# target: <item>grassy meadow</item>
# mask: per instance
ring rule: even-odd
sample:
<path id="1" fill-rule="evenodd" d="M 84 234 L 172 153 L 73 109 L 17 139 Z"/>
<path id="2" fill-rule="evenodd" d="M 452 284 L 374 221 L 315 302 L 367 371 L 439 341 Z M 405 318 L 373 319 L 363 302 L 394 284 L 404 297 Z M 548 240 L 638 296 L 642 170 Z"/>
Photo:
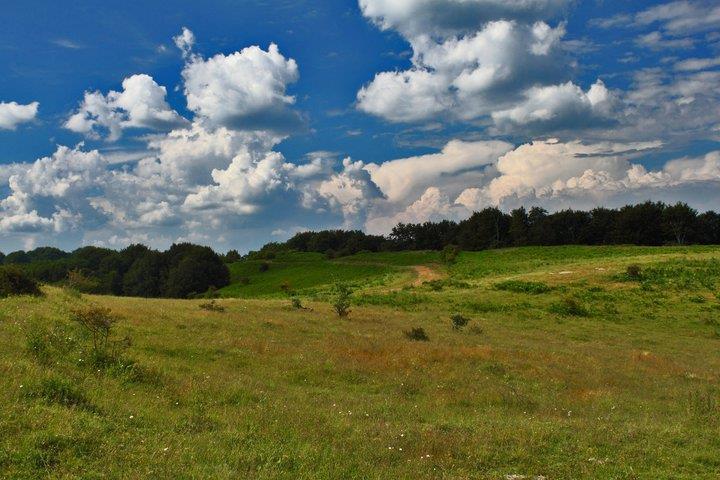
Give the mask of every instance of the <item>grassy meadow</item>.
<path id="1" fill-rule="evenodd" d="M 151 300 L 81 295 L 47 286 L 44 296 L 0 299 L 0 478 L 105 479 L 618 479 L 720 479 L 720 247 L 580 247 L 568 246 L 461 253 L 453 264 L 442 264 L 436 252 L 362 254 L 331 260 L 315 254 L 283 254 L 272 260 L 240 262 L 231 266 L 233 284 L 220 291 L 215 310 L 200 308 L 207 300 Z M 112 337 L 123 344 L 120 362 L 94 363 L 88 333 L 71 320 L 74 310 L 89 305 L 106 307 L 119 317 Z M 340 319 L 332 309 L 334 282 L 345 282 L 353 287 L 351 314 Z M 420 327 L 429 339 L 419 342 L 405 334 Z M 452 315 L 461 315 L 469 324 L 454 329 Z M 288 292 L 292 290 L 304 307 L 293 306 Z"/>

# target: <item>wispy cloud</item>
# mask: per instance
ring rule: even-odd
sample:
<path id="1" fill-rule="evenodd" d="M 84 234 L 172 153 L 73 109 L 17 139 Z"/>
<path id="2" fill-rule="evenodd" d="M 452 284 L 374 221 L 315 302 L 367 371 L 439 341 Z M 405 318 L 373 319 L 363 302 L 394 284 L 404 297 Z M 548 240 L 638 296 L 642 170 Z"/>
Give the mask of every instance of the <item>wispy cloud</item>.
<path id="1" fill-rule="evenodd" d="M 65 38 L 51 39 L 51 43 L 62 48 L 74 50 L 77 50 L 86 48 L 85 45 L 79 43 L 69 39 Z"/>

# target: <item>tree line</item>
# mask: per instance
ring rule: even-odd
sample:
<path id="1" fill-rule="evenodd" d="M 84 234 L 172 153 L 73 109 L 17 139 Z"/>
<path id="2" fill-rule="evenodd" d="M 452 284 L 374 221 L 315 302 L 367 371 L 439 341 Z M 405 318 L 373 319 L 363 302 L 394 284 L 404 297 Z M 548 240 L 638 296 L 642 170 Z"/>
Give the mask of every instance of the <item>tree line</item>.
<path id="1" fill-rule="evenodd" d="M 251 252 L 250 257 L 266 258 L 280 251 L 292 250 L 324 253 L 331 257 L 351 255 L 363 251 L 441 250 L 447 246 L 454 246 L 469 251 L 508 247 L 570 245 L 644 245 L 648 246 L 702 244 L 720 244 L 720 214 L 711 211 L 700 214 L 685 203 L 670 205 L 659 202 L 647 202 L 615 209 L 597 208 L 589 211 L 567 210 L 550 213 L 539 207 L 515 209 L 508 213 L 492 207 L 474 213 L 468 219 L 458 222 L 446 220 L 437 222 L 398 224 L 387 237 L 366 234 L 360 231 L 331 230 L 299 233 L 285 243 L 270 243 L 257 252 Z"/>
<path id="2" fill-rule="evenodd" d="M 230 273 L 223 259 L 210 248 L 186 243 L 174 245 L 166 251 L 162 252 L 140 245 L 132 245 L 120 251 L 90 246 L 67 252 L 51 247 L 41 247 L 28 252 L 18 251 L 4 255 L 0 252 L 0 263 L 17 266 L 37 280 L 46 283 L 66 283 L 86 293 L 107 294 L 121 296 L 186 298 L 228 285 L 230 281 Z"/>
<path id="3" fill-rule="evenodd" d="M 176 244 L 163 253 L 141 245 L 132 245 L 120 251 L 89 246 L 68 253 L 54 247 L 46 247 L 0 255 L 0 264 L 18 266 L 38 281 L 49 283 L 68 282 L 84 292 L 125 296 L 186 298 L 228 285 L 231 280 L 227 264 L 244 259 L 270 259 L 283 251 L 320 252 L 331 258 L 365 252 L 416 250 L 441 250 L 449 246 L 468 251 L 508 247 L 566 245 L 604 245 L 625 244 L 654 246 L 659 245 L 713 244 L 720 245 L 720 215 L 712 211 L 700 214 L 684 203 L 669 205 L 659 202 L 647 202 L 615 209 L 597 208 L 589 211 L 567 210 L 551 213 L 539 207 L 517 209 L 507 213 L 492 207 L 473 213 L 468 219 L 458 222 L 448 220 L 418 224 L 397 224 L 388 236 L 369 235 L 361 231 L 330 230 L 298 233 L 285 243 L 268 243 L 261 249 L 243 257 L 234 249 L 221 257 L 210 248 L 186 243 Z"/>

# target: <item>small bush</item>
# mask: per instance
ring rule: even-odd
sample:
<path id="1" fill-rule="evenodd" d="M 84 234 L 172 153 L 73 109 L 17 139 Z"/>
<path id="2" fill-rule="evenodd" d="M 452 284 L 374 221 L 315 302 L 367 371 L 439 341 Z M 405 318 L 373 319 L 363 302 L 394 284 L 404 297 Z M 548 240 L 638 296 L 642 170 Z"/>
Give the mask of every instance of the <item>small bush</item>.
<path id="1" fill-rule="evenodd" d="M 470 321 L 470 319 L 460 314 L 455 314 L 450 317 L 452 318 L 451 319 L 452 325 L 454 330 L 460 330 L 466 326 L 467 326 Z"/>
<path id="2" fill-rule="evenodd" d="M 19 268 L 11 266 L 0 267 L 0 298 L 4 298 L 9 296 L 22 295 L 40 296 L 42 293 L 37 282 Z"/>
<path id="3" fill-rule="evenodd" d="M 338 283 L 334 286 L 335 293 L 333 303 L 333 307 L 335 311 L 339 317 L 347 317 L 350 313 L 350 300 L 352 295 L 352 291 L 347 285 Z"/>
<path id="4" fill-rule="evenodd" d="M 223 312 L 225 311 L 225 307 L 219 304 L 214 300 L 212 300 L 209 302 L 203 303 L 199 305 L 200 309 L 208 311 L 217 312 Z"/>
<path id="5" fill-rule="evenodd" d="M 64 285 L 69 289 L 82 293 L 91 293 L 96 292 L 99 286 L 99 282 L 95 279 L 86 275 L 80 269 L 76 269 L 69 271 Z"/>
<path id="6" fill-rule="evenodd" d="M 406 338 L 412 341 L 419 341 L 426 342 L 430 340 L 424 329 L 420 327 L 416 327 L 404 332 Z"/>
<path id="7" fill-rule="evenodd" d="M 641 280 L 642 278 L 642 270 L 640 266 L 636 264 L 632 264 L 627 267 L 626 272 L 627 277 L 632 280 Z"/>
<path id="8" fill-rule="evenodd" d="M 130 346 L 131 341 L 128 337 L 118 340 L 112 339 L 112 328 L 119 319 L 107 308 L 96 306 L 90 306 L 88 307 L 78 308 L 71 311 L 71 318 L 81 326 L 85 331 L 89 333 L 92 339 L 92 363 L 96 366 L 104 367 L 117 361 L 120 357 L 121 351 Z"/>
<path id="9" fill-rule="evenodd" d="M 270 268 L 270 264 L 267 262 L 261 262 L 259 266 L 259 272 L 262 273 L 268 272 Z"/>
<path id="10" fill-rule="evenodd" d="M 291 297 L 291 304 L 294 309 L 301 310 L 305 309 L 305 308 L 302 304 L 300 298 L 296 297 Z"/>
<path id="11" fill-rule="evenodd" d="M 448 245 L 443 248 L 440 254 L 440 258 L 443 263 L 450 265 L 456 262 L 457 258 L 461 251 L 459 247 L 455 245 Z"/>
<path id="12" fill-rule="evenodd" d="M 95 306 L 73 309 L 71 313 L 71 318 L 78 323 L 87 331 L 91 334 L 95 350 L 98 350 L 107 347 L 112 327 L 117 321 L 117 317 L 112 314 L 109 308 Z"/>
<path id="13" fill-rule="evenodd" d="M 510 280 L 501 282 L 494 285 L 495 289 L 500 290 L 533 295 L 537 295 L 550 292 L 552 288 L 541 282 L 537 282 L 514 280 Z"/>
<path id="14" fill-rule="evenodd" d="M 568 297 L 554 304 L 550 307 L 550 312 L 565 316 L 571 316 L 584 317 L 589 316 L 589 311 L 581 304 L 573 298 Z"/>

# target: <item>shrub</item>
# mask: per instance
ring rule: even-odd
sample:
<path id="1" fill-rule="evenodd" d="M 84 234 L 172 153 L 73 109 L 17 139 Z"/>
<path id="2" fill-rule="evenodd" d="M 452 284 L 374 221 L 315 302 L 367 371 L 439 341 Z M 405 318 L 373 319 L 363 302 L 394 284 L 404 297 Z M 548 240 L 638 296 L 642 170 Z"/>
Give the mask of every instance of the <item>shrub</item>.
<path id="1" fill-rule="evenodd" d="M 350 311 L 350 302 L 352 291 L 347 285 L 338 283 L 334 287 L 335 292 L 333 304 L 333 307 L 339 317 L 345 317 L 349 315 Z"/>
<path id="2" fill-rule="evenodd" d="M 199 305 L 200 309 L 208 311 L 217 312 L 224 312 L 226 308 L 216 302 L 215 300 L 211 300 L 210 302 L 203 303 Z"/>
<path id="3" fill-rule="evenodd" d="M 628 278 L 632 280 L 640 280 L 642 277 L 642 270 L 640 266 L 636 264 L 632 264 L 627 267 L 626 272 Z"/>
<path id="4" fill-rule="evenodd" d="M 513 280 L 506 281 L 494 284 L 494 288 L 498 290 L 508 291 L 516 293 L 524 293 L 532 295 L 537 295 L 546 293 L 551 291 L 553 289 L 544 283 L 540 282 Z"/>
<path id="5" fill-rule="evenodd" d="M 419 327 L 415 327 L 408 331 L 405 331 L 404 334 L 406 338 L 412 341 L 419 341 L 426 342 L 430 340 L 428 335 L 426 333 L 423 328 Z"/>
<path id="6" fill-rule="evenodd" d="M 68 272 L 65 284 L 69 289 L 84 293 L 91 293 L 96 292 L 99 286 L 99 281 L 86 275 L 80 269 L 73 269 Z"/>
<path id="7" fill-rule="evenodd" d="M 291 300 L 291 304 L 294 309 L 298 309 L 299 310 L 304 309 L 304 308 L 301 301 L 298 297 L 292 297 Z"/>
<path id="8" fill-rule="evenodd" d="M 440 254 L 440 258 L 443 263 L 448 264 L 452 264 L 456 262 L 458 256 L 461 251 L 459 247 L 455 245 L 448 245 L 443 248 Z"/>
<path id="9" fill-rule="evenodd" d="M 122 349 L 127 348 L 130 344 L 130 339 L 126 337 L 120 340 L 115 340 L 111 339 L 113 326 L 117 323 L 118 317 L 107 308 L 96 306 L 90 306 L 88 307 L 78 308 L 71 311 L 71 318 L 81 326 L 85 331 L 89 333 L 92 339 L 92 348 L 93 364 L 100 366 L 105 366 L 116 361 L 119 357 Z"/>
<path id="10" fill-rule="evenodd" d="M 550 312 L 565 316 L 573 316 L 584 317 L 589 316 L 589 311 L 581 304 L 573 298 L 568 297 L 554 304 L 550 307 Z"/>
<path id="11" fill-rule="evenodd" d="M 27 295 L 38 296 L 42 295 L 38 283 L 18 267 L 8 266 L 0 267 L 0 298 L 17 295 Z"/>
<path id="12" fill-rule="evenodd" d="M 267 262 L 261 262 L 259 266 L 259 272 L 262 273 L 269 271 L 270 267 L 270 264 Z"/>
<path id="13" fill-rule="evenodd" d="M 455 314 L 451 316 L 452 326 L 453 324 L 453 329 L 458 330 L 460 330 L 466 326 L 470 321 L 470 319 L 460 314 Z"/>

